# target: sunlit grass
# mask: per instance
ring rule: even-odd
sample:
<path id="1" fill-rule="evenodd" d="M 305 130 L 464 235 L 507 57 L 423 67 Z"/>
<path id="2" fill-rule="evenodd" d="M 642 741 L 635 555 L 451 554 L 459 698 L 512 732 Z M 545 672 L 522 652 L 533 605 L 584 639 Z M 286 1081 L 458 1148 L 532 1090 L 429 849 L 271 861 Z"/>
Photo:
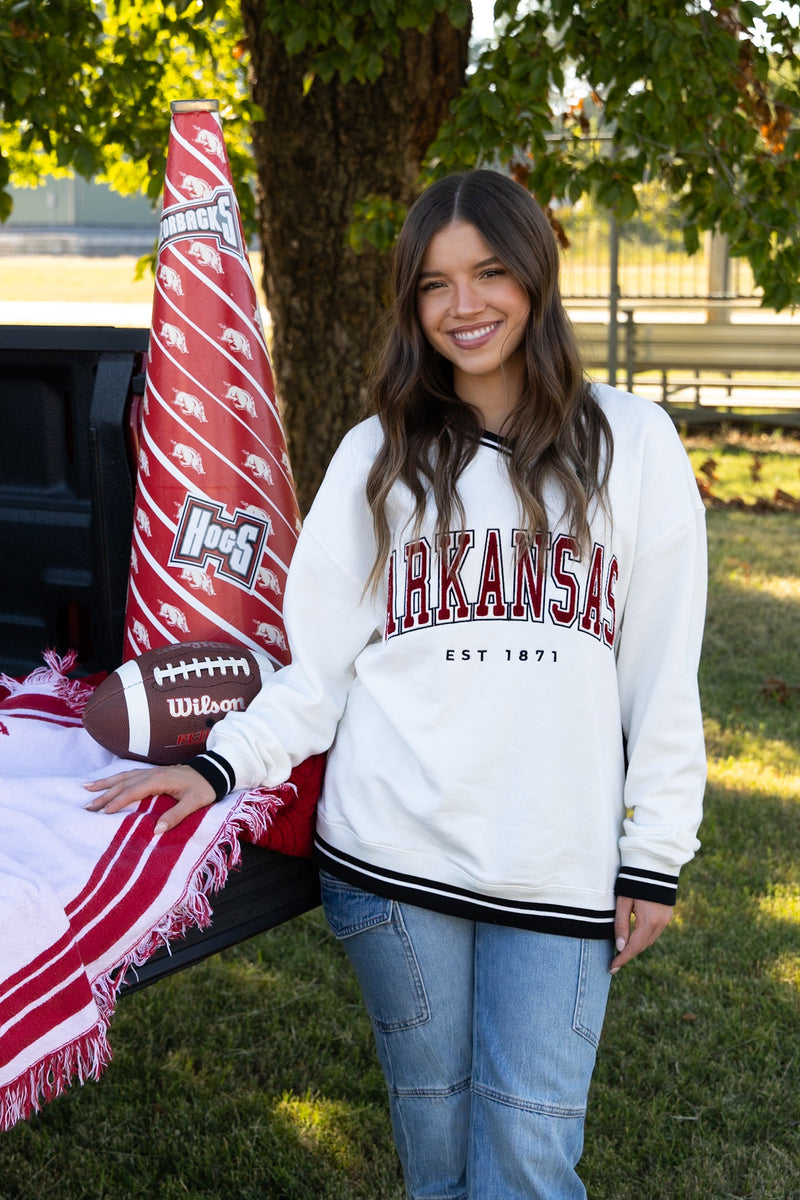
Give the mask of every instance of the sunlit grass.
<path id="1" fill-rule="evenodd" d="M 28 255 L 0 256 L 0 300 L 33 301 L 124 304 L 152 304 L 154 292 L 153 274 L 148 270 L 141 279 L 136 279 L 137 257 L 126 255 L 107 257 L 86 257 L 70 255 Z M 261 253 L 251 253 L 249 257 L 260 303 L 264 303 L 261 281 Z"/>
<path id="2" fill-rule="evenodd" d="M 794 922 L 798 927 L 798 935 L 800 935 L 800 886 L 784 887 L 775 886 L 771 888 L 768 894 L 762 897 L 759 907 L 761 914 L 765 917 L 775 920 Z"/>
<path id="3" fill-rule="evenodd" d="M 706 484 L 715 498 L 728 502 L 738 497 L 748 503 L 761 499 L 773 500 L 778 489 L 800 500 L 800 439 L 788 439 L 779 432 L 773 435 L 746 435 L 729 433 L 723 438 L 697 437 L 687 438 L 687 448 L 696 476 Z"/>
<path id="4" fill-rule="evenodd" d="M 754 795 L 763 794 L 795 802 L 800 815 L 800 754 L 785 743 L 750 735 L 751 746 L 742 753 L 717 755 L 721 739 L 714 738 L 713 722 L 706 720 L 705 725 L 708 760 L 708 778 L 711 783 L 729 789 L 745 789 Z"/>
<path id="5" fill-rule="evenodd" d="M 772 977 L 777 983 L 787 985 L 800 992 L 800 954 L 792 954 L 788 953 L 776 959 L 772 966 Z M 800 917 L 797 917 L 798 923 L 800 925 Z"/>

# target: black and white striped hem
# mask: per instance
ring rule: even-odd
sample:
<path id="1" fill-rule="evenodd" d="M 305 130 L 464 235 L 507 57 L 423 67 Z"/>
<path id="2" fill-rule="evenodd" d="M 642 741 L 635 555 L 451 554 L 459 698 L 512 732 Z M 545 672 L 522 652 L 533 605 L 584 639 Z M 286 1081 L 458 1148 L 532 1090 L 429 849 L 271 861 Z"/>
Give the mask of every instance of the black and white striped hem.
<path id="1" fill-rule="evenodd" d="M 616 895 L 636 899 L 642 899 L 672 906 L 676 904 L 678 881 L 677 876 L 637 868 L 622 866 L 618 874 L 615 890 Z"/>
<path id="2" fill-rule="evenodd" d="M 613 938 L 615 909 L 597 910 L 561 905 L 521 901 L 486 895 L 419 877 L 411 876 L 367 863 L 336 849 L 317 836 L 314 845 L 314 860 L 323 870 L 363 890 L 420 907 L 462 918 L 534 931 L 597 940 Z"/>
<path id="3" fill-rule="evenodd" d="M 207 751 L 190 759 L 187 764 L 195 770 L 214 788 L 215 800 L 220 800 L 235 788 L 236 784 L 234 771 L 230 764 L 220 755 L 212 751 Z"/>

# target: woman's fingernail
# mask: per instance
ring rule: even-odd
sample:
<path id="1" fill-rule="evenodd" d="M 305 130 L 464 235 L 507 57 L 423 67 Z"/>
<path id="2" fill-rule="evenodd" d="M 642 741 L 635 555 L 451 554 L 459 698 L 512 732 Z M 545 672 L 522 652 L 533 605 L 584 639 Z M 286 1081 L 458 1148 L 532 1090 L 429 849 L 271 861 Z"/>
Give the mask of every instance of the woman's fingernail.
<path id="1" fill-rule="evenodd" d="M 165 821 L 159 821 L 155 826 L 154 830 L 155 834 L 161 834 L 166 832 L 169 827 Z"/>
<path id="2" fill-rule="evenodd" d="M 616 975 L 619 971 L 620 969 L 621 968 L 617 967 L 615 968 L 611 968 L 610 973 L 612 977 Z"/>
<path id="3" fill-rule="evenodd" d="M 625 949 L 626 943 L 626 939 L 623 937 L 618 937 L 615 944 L 618 952 L 620 952 Z"/>

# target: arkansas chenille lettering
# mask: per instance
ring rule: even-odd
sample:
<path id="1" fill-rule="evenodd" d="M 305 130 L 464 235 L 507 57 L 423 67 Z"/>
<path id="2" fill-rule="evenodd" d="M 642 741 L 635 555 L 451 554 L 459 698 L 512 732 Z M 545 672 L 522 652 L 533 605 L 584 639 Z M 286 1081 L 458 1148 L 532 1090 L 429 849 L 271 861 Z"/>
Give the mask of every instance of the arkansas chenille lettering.
<path id="1" fill-rule="evenodd" d="M 581 557 L 575 540 L 567 535 L 536 535 L 531 541 L 520 528 L 511 532 L 512 565 L 504 564 L 501 530 L 488 529 L 483 546 L 478 549 L 474 530 L 449 531 L 436 538 L 434 547 L 426 537 L 417 537 L 391 553 L 388 570 L 388 598 L 385 640 L 432 626 L 484 620 L 502 620 L 546 623 L 566 628 L 577 624 L 577 629 L 613 648 L 616 625 L 615 587 L 619 573 L 618 561 L 601 543 L 593 542 L 589 555 Z M 480 572 L 467 571 L 468 559 L 481 555 Z"/>

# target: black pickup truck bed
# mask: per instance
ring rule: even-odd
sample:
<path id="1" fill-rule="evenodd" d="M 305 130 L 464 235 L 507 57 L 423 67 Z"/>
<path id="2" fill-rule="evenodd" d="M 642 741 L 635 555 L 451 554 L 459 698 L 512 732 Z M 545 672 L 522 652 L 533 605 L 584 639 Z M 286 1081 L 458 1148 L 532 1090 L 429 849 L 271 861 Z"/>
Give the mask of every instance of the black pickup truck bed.
<path id="1" fill-rule="evenodd" d="M 115 669 L 121 658 L 132 522 L 135 472 L 130 410 L 143 390 L 148 330 L 98 327 L 0 326 L 0 562 L 0 670 L 18 677 L 41 665 L 44 649 L 77 650 L 82 675 Z M 131 987 L 140 987 L 313 908 L 319 901 L 316 869 L 308 862 L 253 845 L 243 845 L 242 864 L 212 901 L 215 917 L 209 930 L 192 932 L 128 976 Z"/>

